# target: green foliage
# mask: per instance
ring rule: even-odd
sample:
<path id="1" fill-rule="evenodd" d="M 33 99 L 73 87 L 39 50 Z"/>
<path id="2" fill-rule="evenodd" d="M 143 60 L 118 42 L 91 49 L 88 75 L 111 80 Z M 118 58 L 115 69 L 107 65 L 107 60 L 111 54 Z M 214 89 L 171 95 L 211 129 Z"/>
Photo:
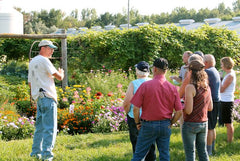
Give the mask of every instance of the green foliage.
<path id="1" fill-rule="evenodd" d="M 94 125 L 92 129 L 94 131 L 92 132 L 100 133 L 104 133 L 118 131 L 124 131 L 128 130 L 127 121 L 125 116 L 125 112 L 123 108 L 124 107 L 116 107 L 114 106 L 110 107 L 106 106 L 108 107 L 101 106 L 105 109 L 101 111 L 100 114 L 97 115 L 97 119 L 95 123 L 94 121 Z"/>
<path id="2" fill-rule="evenodd" d="M 85 106 L 79 105 L 81 106 L 75 106 L 74 111 L 73 113 L 70 113 L 68 108 L 60 110 L 58 110 L 58 124 L 59 130 L 67 129 L 68 133 L 73 135 L 74 134 L 82 134 L 90 132 L 92 127 L 92 122 L 94 119 L 95 115 L 94 111 L 92 107 Z"/>
<path id="3" fill-rule="evenodd" d="M 10 111 L 16 113 L 17 113 L 17 110 L 14 102 L 11 103 L 7 101 L 9 100 L 3 97 L 1 97 L 0 102 L 0 111 Z"/>
<path id="4" fill-rule="evenodd" d="M 78 71 L 85 72 L 92 70 L 101 69 L 103 65 L 107 69 L 116 70 L 121 69 L 127 71 L 132 66 L 140 61 L 144 60 L 150 63 L 157 57 L 165 57 L 169 62 L 170 69 L 178 69 L 182 64 L 181 58 L 183 52 L 187 50 L 193 51 L 203 51 L 203 53 L 213 54 L 216 58 L 217 63 L 217 67 L 219 67 L 219 58 L 226 56 L 231 56 L 239 61 L 239 57 L 240 43 L 238 35 L 233 31 L 228 30 L 224 28 L 218 28 L 205 25 L 198 29 L 189 31 L 174 25 L 163 26 L 155 25 L 147 25 L 138 29 L 122 30 L 117 29 L 103 32 L 90 31 L 85 34 L 80 34 L 77 36 L 68 38 L 68 69 L 74 73 Z M 32 40 L 22 39 L 3 39 L 0 43 L 4 55 L 7 55 L 7 59 L 27 59 Z M 55 53 L 55 55 L 60 53 Z"/>
<path id="5" fill-rule="evenodd" d="M 24 39 L 16 39 L 14 38 L 10 39 L 6 39 L 0 38 L 0 44 L 1 48 L 0 51 L 1 51 L 1 55 L 7 55 L 7 59 L 10 60 L 12 59 L 17 60 L 21 59 L 26 60 L 27 60 L 29 56 L 28 56 L 31 45 L 34 40 Z"/>
<path id="6" fill-rule="evenodd" d="M 27 82 L 23 81 L 22 84 L 14 85 L 11 86 L 11 92 L 12 90 L 15 94 L 15 98 L 14 99 L 18 100 L 23 99 L 27 100 L 26 99 L 30 100 L 30 91 L 29 86 L 25 83 Z"/>
<path id="7" fill-rule="evenodd" d="M 24 61 L 9 60 L 6 64 L 4 64 L 0 72 L 0 74 L 2 74 L 12 76 L 17 76 L 23 78 L 25 78 L 26 79 L 28 75 L 28 64 Z"/>
<path id="8" fill-rule="evenodd" d="M 71 59 L 68 60 L 68 68 L 74 71 L 77 70 L 84 72 L 90 71 L 92 69 L 98 69 L 104 66 L 108 69 L 121 69 L 126 70 L 138 62 L 144 60 L 151 63 L 156 57 L 165 57 L 169 62 L 170 69 L 176 69 L 182 65 L 181 57 L 183 52 L 187 50 L 196 51 L 200 50 L 207 54 L 213 54 L 216 58 L 218 68 L 219 66 L 219 59 L 224 56 L 230 56 L 238 59 L 240 46 L 239 43 L 239 38 L 235 32 L 222 28 L 216 28 L 206 25 L 199 29 L 192 31 L 188 31 L 174 25 L 165 26 L 149 25 L 133 30 L 113 30 L 106 32 L 88 32 L 88 33 L 74 38 L 68 41 L 70 49 L 69 50 L 69 57 L 71 54 Z"/>
<path id="9" fill-rule="evenodd" d="M 25 117 L 20 117 L 22 118 L 17 118 L 19 119 L 12 122 L 10 122 L 6 119 L 2 118 L 1 121 L 2 122 L 4 122 L 1 128 L 1 126 L 0 125 L 0 130 L 2 133 L 1 135 L 2 139 L 7 141 L 19 139 L 25 139 L 33 136 L 34 130 L 34 122 L 33 118 L 29 119 Z"/>
<path id="10" fill-rule="evenodd" d="M 35 117 L 36 113 L 36 107 L 31 104 L 30 100 L 20 100 L 16 102 L 16 108 L 19 114 L 24 115 L 28 117 L 33 117 L 31 116 Z"/>
<path id="11" fill-rule="evenodd" d="M 104 68 L 103 69 L 97 70 L 92 70 L 88 73 L 82 73 L 78 70 L 74 70 L 77 71 L 71 76 L 70 81 L 71 82 L 75 84 L 82 84 L 86 86 L 87 87 L 91 87 L 91 92 L 94 93 L 101 92 L 105 95 L 109 93 L 110 92 L 116 93 L 120 91 L 119 90 L 117 87 L 118 83 L 122 84 L 123 91 L 126 91 L 130 81 L 134 79 L 135 74 L 130 70 L 128 71 L 128 75 L 125 71 L 119 70 L 108 70 Z"/>
<path id="12" fill-rule="evenodd" d="M 19 98 L 23 98 L 28 96 L 29 94 L 28 95 L 25 91 L 27 90 L 26 86 L 23 81 L 23 78 L 21 78 L 14 76 L 0 75 L 0 103 L 2 99 L 3 101 L 8 100 L 11 102 L 14 99 Z M 22 83 L 22 85 L 20 84 L 18 83 Z"/>

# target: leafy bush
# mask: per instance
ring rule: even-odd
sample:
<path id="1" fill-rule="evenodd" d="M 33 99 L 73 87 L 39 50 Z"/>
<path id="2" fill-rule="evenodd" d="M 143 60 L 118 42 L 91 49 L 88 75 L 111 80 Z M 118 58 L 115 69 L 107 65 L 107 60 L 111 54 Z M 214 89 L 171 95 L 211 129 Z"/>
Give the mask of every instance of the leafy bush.
<path id="1" fill-rule="evenodd" d="M 75 106 L 74 110 L 71 112 L 69 112 L 69 109 L 59 109 L 58 112 L 58 124 L 59 130 L 67 129 L 69 130 L 67 130 L 69 134 L 81 134 L 91 132 L 92 122 L 94 119 L 95 115 L 94 111 L 92 107 L 85 106 L 79 105 L 81 106 Z"/>
<path id="2" fill-rule="evenodd" d="M 106 132 L 123 131 L 127 130 L 128 129 L 127 125 L 127 121 L 125 115 L 125 113 L 123 107 L 117 107 L 111 106 L 113 107 L 108 107 L 108 106 L 105 108 L 102 106 L 105 109 L 103 110 L 100 113 L 100 114 L 97 115 L 97 119 L 94 123 L 93 128 L 93 132 L 102 132 L 102 133 Z"/>
<path id="3" fill-rule="evenodd" d="M 102 69 L 98 70 L 91 70 L 90 72 L 86 73 L 81 73 L 80 71 L 76 71 L 72 73 L 69 79 L 69 82 L 84 85 L 84 87 L 90 87 L 91 91 L 90 92 L 95 94 L 100 91 L 103 95 L 107 95 L 111 91 L 114 95 L 118 94 L 118 96 L 124 95 L 123 91 L 125 92 L 128 86 L 130 81 L 135 79 L 135 73 L 130 69 L 126 72 L 119 69 L 120 70 L 109 70 L 104 67 Z M 122 92 L 119 91 L 118 84 L 121 84 L 121 88 Z M 84 90 L 86 91 L 87 88 Z"/>
<path id="4" fill-rule="evenodd" d="M 26 83 L 25 79 L 15 76 L 0 75 L 0 96 L 1 100 L 12 102 L 14 100 L 24 99 L 28 99 L 30 98 L 29 93 L 30 90 L 28 85 Z"/>
<path id="5" fill-rule="evenodd" d="M 200 50 L 206 53 L 215 55 L 217 67 L 220 67 L 219 60 L 225 56 L 230 56 L 239 61 L 239 57 L 240 43 L 238 35 L 236 33 L 225 28 L 218 28 L 205 25 L 195 30 L 188 31 L 174 25 L 163 26 L 155 25 L 148 25 L 132 30 L 112 30 L 104 32 L 88 32 L 85 34 L 80 34 L 75 37 L 68 37 L 67 45 L 68 47 L 68 56 L 72 59 L 68 59 L 68 65 L 69 71 L 74 71 L 78 70 L 82 72 L 99 69 L 103 66 L 107 69 L 111 69 L 115 70 L 122 69 L 126 71 L 131 66 L 132 66 L 140 61 L 144 60 L 151 63 L 155 57 L 164 57 L 170 62 L 168 66 L 172 69 L 176 69 L 182 65 L 181 57 L 183 52 L 187 50 L 195 51 Z M 22 39 L 0 39 L 2 55 L 7 55 L 7 59 L 23 60 L 27 60 L 30 46 L 34 40 Z M 61 40 L 54 40 L 58 42 Z"/>
<path id="6" fill-rule="evenodd" d="M 27 78 L 28 74 L 28 66 L 26 62 L 27 61 L 21 61 L 11 60 L 9 61 L 5 64 L 3 66 L 0 72 L 0 74 L 12 76 L 17 76 L 23 78 Z"/>
<path id="7" fill-rule="evenodd" d="M 23 139 L 28 138 L 33 136 L 34 130 L 34 122 L 33 117 L 30 119 L 29 119 L 25 117 L 19 117 L 17 120 L 17 121 L 10 122 L 6 117 L 6 119 L 2 118 L 1 121 L 2 122 L 4 122 L 0 130 L 2 134 L 2 136 L 1 136 L 3 140 L 7 140 L 8 141 L 18 139 Z"/>
<path id="8" fill-rule="evenodd" d="M 16 102 L 16 107 L 18 111 L 18 113 L 22 115 L 23 116 L 29 117 L 28 118 L 33 116 L 34 117 L 35 117 L 37 109 L 36 110 L 36 105 L 34 105 L 29 101 L 31 100 L 20 100 Z"/>
<path id="9" fill-rule="evenodd" d="M 234 102 L 233 115 L 234 120 L 237 120 L 235 121 L 240 122 L 240 99 L 236 99 Z"/>
<path id="10" fill-rule="evenodd" d="M 3 39 L 0 39 L 1 50 L 1 54 L 7 56 L 7 60 L 15 59 L 16 60 L 27 60 L 29 56 L 28 55 L 31 45 L 35 40 L 27 39 L 10 38 L 12 39 L 1 38 Z"/>

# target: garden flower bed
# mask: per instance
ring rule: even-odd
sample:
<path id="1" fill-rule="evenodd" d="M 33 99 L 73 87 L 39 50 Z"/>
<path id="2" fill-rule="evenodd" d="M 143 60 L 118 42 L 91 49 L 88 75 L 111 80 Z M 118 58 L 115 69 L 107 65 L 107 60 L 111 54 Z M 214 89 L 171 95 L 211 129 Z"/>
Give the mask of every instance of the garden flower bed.
<path id="1" fill-rule="evenodd" d="M 73 85 L 68 87 L 64 90 L 61 88 L 57 87 L 58 97 L 58 127 L 59 133 L 75 135 L 74 134 L 97 133 L 99 132 L 103 133 L 108 132 L 123 131 L 127 130 L 126 115 L 122 106 L 122 104 L 125 94 L 126 89 L 129 83 L 133 78 L 126 80 L 127 79 L 126 75 L 119 74 L 120 79 L 113 72 L 111 76 L 104 73 L 91 78 L 92 82 L 96 82 L 95 78 L 103 83 L 95 84 L 93 83 L 94 87 L 85 84 L 83 85 Z M 34 118 L 36 114 L 36 106 L 34 103 L 30 103 L 30 98 L 22 95 L 23 98 L 17 98 L 3 102 L 0 108 L 0 135 L 2 139 L 7 140 L 28 138 L 33 136 L 34 128 Z M 237 85 L 235 94 L 236 98 L 234 105 L 234 120 L 240 122 L 240 90 L 239 85 Z M 97 89 L 102 89 L 96 85 L 106 86 L 107 80 L 109 79 L 113 80 L 114 79 L 109 77 L 114 77 L 115 81 L 115 85 L 111 89 L 111 91 L 104 90 L 100 91 Z M 125 83 L 117 82 L 116 80 L 125 78 L 121 81 Z M 23 85 L 25 89 L 20 89 L 27 91 L 27 86 Z"/>

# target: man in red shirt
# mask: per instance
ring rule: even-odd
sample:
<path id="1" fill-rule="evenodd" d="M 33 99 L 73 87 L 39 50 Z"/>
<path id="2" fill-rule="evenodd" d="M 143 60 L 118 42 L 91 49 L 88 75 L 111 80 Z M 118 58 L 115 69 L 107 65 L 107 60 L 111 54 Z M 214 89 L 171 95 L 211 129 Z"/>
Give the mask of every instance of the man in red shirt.
<path id="1" fill-rule="evenodd" d="M 181 104 L 179 95 L 176 87 L 166 80 L 165 76 L 168 67 L 168 63 L 166 59 L 162 58 L 158 58 L 154 60 L 153 69 L 153 80 L 147 81 L 142 84 L 138 89 L 131 101 L 134 106 L 133 113 L 134 111 L 134 117 L 138 130 L 140 130 L 136 146 L 136 150 L 133 156 L 132 161 L 141 161 L 145 156 L 149 150 L 150 146 L 155 142 L 156 142 L 159 152 L 159 156 L 160 160 L 170 160 L 169 150 L 169 146 L 171 131 L 171 125 L 175 123 L 179 119 L 182 114 L 182 110 L 183 108 Z M 142 109 L 142 114 L 140 120 L 139 113 L 141 107 Z M 173 116 L 173 111 L 175 111 Z"/>

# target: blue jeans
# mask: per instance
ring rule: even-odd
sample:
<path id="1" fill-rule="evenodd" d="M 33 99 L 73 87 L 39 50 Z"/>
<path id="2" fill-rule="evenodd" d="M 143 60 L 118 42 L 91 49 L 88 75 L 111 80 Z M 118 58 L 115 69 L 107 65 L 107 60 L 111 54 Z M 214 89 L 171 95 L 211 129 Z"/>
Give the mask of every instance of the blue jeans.
<path id="1" fill-rule="evenodd" d="M 135 153 L 134 153 L 132 161 L 140 161 L 145 157 L 151 146 L 155 141 L 156 143 L 159 151 L 159 155 L 160 161 L 169 161 L 170 159 L 169 150 L 169 146 L 171 131 L 170 124 L 170 120 L 163 120 L 161 121 L 143 121 L 142 124 L 137 140 L 136 149 Z"/>
<path id="2" fill-rule="evenodd" d="M 136 126 L 136 124 L 134 118 L 129 117 L 129 115 L 127 115 L 127 121 L 129 129 L 130 141 L 131 141 L 133 153 L 135 153 L 136 146 L 138 134 L 138 130 Z M 150 149 L 145 158 L 145 161 L 154 161 L 156 160 L 155 147 L 155 142 L 150 148 Z"/>
<path id="3" fill-rule="evenodd" d="M 35 131 L 34 135 L 32 149 L 32 154 L 31 152 L 30 156 L 38 155 L 41 155 L 43 159 L 52 159 L 53 155 L 52 151 L 55 143 L 57 132 L 57 105 L 55 101 L 51 98 L 46 97 L 42 98 L 39 98 L 37 102 L 37 115 L 35 125 Z"/>
<path id="4" fill-rule="evenodd" d="M 199 161 L 209 161 L 209 159 L 206 147 L 207 133 L 208 126 L 208 122 L 198 122 L 200 123 L 194 122 L 184 122 L 182 128 L 182 135 L 185 153 L 185 160 L 188 161 L 195 161 L 195 146 L 196 148 L 198 153 L 199 159 Z"/>

